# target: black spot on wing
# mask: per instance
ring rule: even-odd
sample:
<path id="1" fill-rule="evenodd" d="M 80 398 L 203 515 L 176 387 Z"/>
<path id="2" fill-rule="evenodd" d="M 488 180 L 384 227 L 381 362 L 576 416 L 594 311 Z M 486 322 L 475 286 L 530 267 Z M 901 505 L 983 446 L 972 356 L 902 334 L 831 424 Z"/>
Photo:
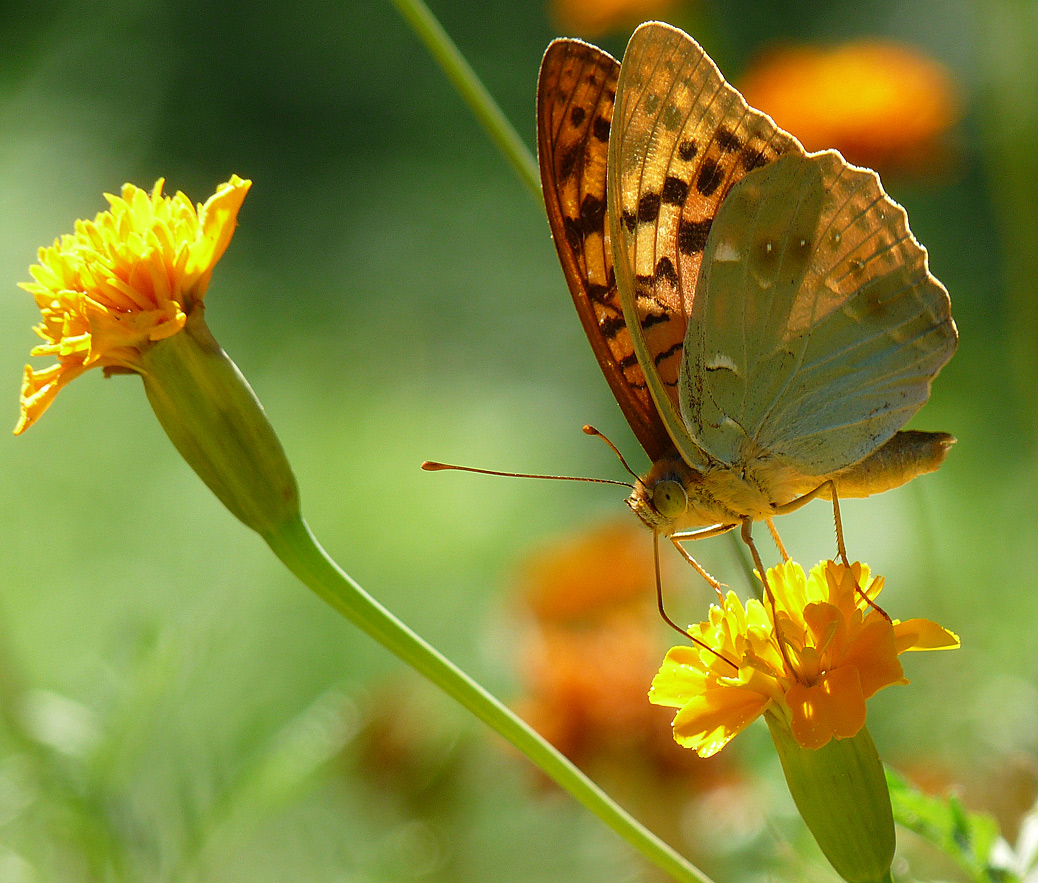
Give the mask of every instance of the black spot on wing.
<path id="1" fill-rule="evenodd" d="M 609 316 L 602 319 L 599 323 L 599 328 L 603 337 L 607 340 L 611 340 L 615 338 L 618 333 L 626 328 L 623 318 L 619 316 Z"/>
<path id="2" fill-rule="evenodd" d="M 638 223 L 643 224 L 647 224 L 656 220 L 659 216 L 659 205 L 660 201 L 658 193 L 643 193 L 638 200 Z"/>
<path id="3" fill-rule="evenodd" d="M 583 231 L 582 226 L 577 220 L 567 217 L 563 217 L 563 224 L 566 238 L 569 245 L 574 252 L 580 252 L 583 247 Z"/>
<path id="4" fill-rule="evenodd" d="M 667 323 L 670 319 L 670 315 L 669 311 L 665 310 L 658 313 L 648 313 L 640 319 L 640 324 L 643 329 L 647 330 L 659 324 Z"/>
<path id="5" fill-rule="evenodd" d="M 578 105 L 574 105 L 571 110 L 570 117 L 570 121 L 574 127 L 580 127 L 586 117 L 586 110 L 582 107 Z"/>
<path id="6" fill-rule="evenodd" d="M 655 281 L 665 281 L 673 285 L 678 285 L 678 276 L 670 257 L 664 256 L 658 262 L 656 266 L 654 275 Z"/>
<path id="7" fill-rule="evenodd" d="M 592 127 L 592 133 L 595 138 L 602 142 L 608 142 L 610 130 L 610 119 L 599 117 L 594 120 Z"/>
<path id="8" fill-rule="evenodd" d="M 684 254 L 691 255 L 704 251 L 711 224 L 710 218 L 699 221 L 680 220 L 678 231 L 677 242 L 679 251 Z"/>
<path id="9" fill-rule="evenodd" d="M 565 180 L 571 177 L 578 161 L 583 153 L 583 143 L 577 142 L 564 150 L 562 156 L 560 164 L 560 180 Z"/>
<path id="10" fill-rule="evenodd" d="M 655 222 L 658 218 L 661 202 L 660 194 L 648 192 L 642 195 L 639 200 L 637 219 L 639 223 L 644 223 Z"/>
<path id="11" fill-rule="evenodd" d="M 581 223 L 586 234 L 604 231 L 606 204 L 604 200 L 598 198 L 591 194 L 587 194 L 581 204 Z"/>
<path id="12" fill-rule="evenodd" d="M 696 188 L 702 195 L 708 197 L 714 193 L 723 179 L 723 175 L 716 161 L 711 159 L 705 159 L 701 167 L 696 182 Z"/>
<path id="13" fill-rule="evenodd" d="M 682 161 L 689 162 L 696 156 L 698 149 L 695 141 L 691 139 L 686 139 L 681 142 L 678 147 L 678 155 Z"/>
<path id="14" fill-rule="evenodd" d="M 689 184 L 682 179 L 668 175 L 665 180 L 661 192 L 661 198 L 664 203 L 679 205 L 683 205 L 689 193 Z"/>
<path id="15" fill-rule="evenodd" d="M 637 225 L 637 219 L 634 213 L 629 210 L 623 210 L 621 218 L 623 223 L 628 231 L 633 233 Z"/>
<path id="16" fill-rule="evenodd" d="M 743 140 L 726 126 L 719 127 L 715 136 L 715 141 L 723 152 L 729 153 L 737 151 L 742 148 Z"/>
<path id="17" fill-rule="evenodd" d="M 769 160 L 761 149 L 750 149 L 740 154 L 740 161 L 747 172 L 752 171 L 767 164 Z"/>

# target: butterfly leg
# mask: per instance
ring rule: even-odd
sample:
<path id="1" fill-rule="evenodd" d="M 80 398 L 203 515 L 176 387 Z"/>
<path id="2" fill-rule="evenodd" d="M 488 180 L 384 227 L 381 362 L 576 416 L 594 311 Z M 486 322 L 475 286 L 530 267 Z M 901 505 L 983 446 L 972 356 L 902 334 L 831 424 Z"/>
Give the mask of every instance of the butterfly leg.
<path id="1" fill-rule="evenodd" d="M 772 538 L 784 562 L 785 561 L 789 561 L 790 557 L 787 552 L 774 524 L 772 518 L 766 518 L 766 523 Z"/>
<path id="2" fill-rule="evenodd" d="M 776 602 L 767 578 L 767 574 L 758 551 L 752 538 L 752 519 L 747 517 L 742 520 L 741 538 L 749 548 L 758 573 L 763 585 L 764 593 L 771 607 L 772 617 L 776 638 L 782 657 L 789 671 L 795 671 L 787 652 L 786 645 L 780 633 Z"/>
<path id="3" fill-rule="evenodd" d="M 727 532 L 735 528 L 737 524 L 718 524 L 710 527 L 688 532 L 672 534 L 670 538 L 675 547 L 687 561 L 708 583 L 717 593 L 719 599 L 723 604 L 722 584 L 701 566 L 694 558 L 680 543 L 689 540 L 695 540 L 719 535 Z"/>
<path id="4" fill-rule="evenodd" d="M 666 612 L 664 607 L 659 556 L 659 533 L 653 532 L 653 543 L 658 610 L 664 621 L 671 627 L 700 647 L 707 650 L 737 671 L 739 666 L 726 656 L 694 636 L 689 631 L 678 626 Z M 695 561 L 688 556 L 675 541 L 675 544 L 708 580 L 713 580 Z"/>
<path id="5" fill-rule="evenodd" d="M 798 509 L 811 500 L 826 493 L 830 495 L 833 505 L 839 557 L 845 566 L 850 566 L 845 545 L 837 492 L 835 482 L 830 479 L 823 483 L 813 490 L 790 502 L 773 510 L 775 514 L 787 514 Z M 870 598 L 859 586 L 856 591 L 866 603 L 870 607 L 890 622 L 890 616 Z M 769 526 L 772 519 L 768 519 Z"/>
<path id="6" fill-rule="evenodd" d="M 790 513 L 796 511 L 812 500 L 820 496 L 829 496 L 833 504 L 834 518 L 839 557 L 844 565 L 849 565 L 845 544 L 836 486 L 834 480 L 830 479 L 821 484 L 813 490 L 781 506 L 774 506 L 772 510 L 772 517 Z M 782 549 L 784 558 L 789 559 Z M 771 518 L 767 519 L 770 527 Z"/>

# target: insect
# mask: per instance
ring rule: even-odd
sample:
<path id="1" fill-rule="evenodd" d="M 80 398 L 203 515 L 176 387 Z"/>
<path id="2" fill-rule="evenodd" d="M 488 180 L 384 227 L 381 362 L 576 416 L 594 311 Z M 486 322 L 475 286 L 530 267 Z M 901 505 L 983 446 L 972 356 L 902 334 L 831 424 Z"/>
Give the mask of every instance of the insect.
<path id="1" fill-rule="evenodd" d="M 651 21 L 635 30 L 621 63 L 580 39 L 558 39 L 549 46 L 540 69 L 537 106 L 539 160 L 546 208 L 555 244 L 581 322 L 610 387 L 653 466 L 637 481 L 627 503 L 656 536 L 665 536 L 718 588 L 681 543 L 739 528 L 761 573 L 765 571 L 750 534 L 753 521 L 770 521 L 819 496 L 833 500 L 840 556 L 847 561 L 836 500 L 882 492 L 939 467 L 955 438 L 946 433 L 899 430 L 929 397 L 931 382 L 957 347 L 948 293 L 928 269 L 926 252 L 910 232 L 905 211 L 885 194 L 876 173 L 850 165 L 835 150 L 808 154 L 795 138 L 745 102 L 692 37 L 669 25 Z"/>

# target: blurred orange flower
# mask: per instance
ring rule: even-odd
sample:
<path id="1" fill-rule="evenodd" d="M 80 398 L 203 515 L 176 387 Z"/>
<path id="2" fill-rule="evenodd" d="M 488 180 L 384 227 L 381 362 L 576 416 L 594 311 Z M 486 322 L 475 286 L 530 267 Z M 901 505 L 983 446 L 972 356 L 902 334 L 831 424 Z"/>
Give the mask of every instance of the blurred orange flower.
<path id="1" fill-rule="evenodd" d="M 788 47 L 765 54 L 746 74 L 739 85 L 748 103 L 770 114 L 778 124 L 798 137 L 809 151 L 835 147 L 851 162 L 885 171 L 893 170 L 921 172 L 945 167 L 950 156 L 944 137 L 961 115 L 959 93 L 947 69 L 913 48 L 891 42 L 861 41 L 829 49 L 807 46 Z"/>
<path id="2" fill-rule="evenodd" d="M 644 532 L 625 524 L 606 524 L 594 530 L 557 543 L 545 552 L 529 559 L 523 566 L 520 576 L 525 602 L 538 620 L 558 622 L 597 616 L 604 610 L 632 601 L 641 606 L 654 596 L 652 548 Z"/>
<path id="3" fill-rule="evenodd" d="M 558 544 L 525 564 L 521 578 L 524 603 L 533 620 L 520 646 L 526 695 L 520 703 L 522 715 L 546 738 L 578 764 L 613 763 L 621 756 L 661 771 L 689 767 L 683 752 L 676 750 L 665 720 L 646 702 L 645 689 L 655 671 L 662 646 L 661 621 L 656 610 L 653 555 L 645 533 L 633 525 L 610 524 Z"/>
<path id="4" fill-rule="evenodd" d="M 676 4 L 676 0 L 550 0 L 550 16 L 561 32 L 577 34 L 587 37 L 594 37 L 626 28 L 651 19 L 665 18 Z"/>

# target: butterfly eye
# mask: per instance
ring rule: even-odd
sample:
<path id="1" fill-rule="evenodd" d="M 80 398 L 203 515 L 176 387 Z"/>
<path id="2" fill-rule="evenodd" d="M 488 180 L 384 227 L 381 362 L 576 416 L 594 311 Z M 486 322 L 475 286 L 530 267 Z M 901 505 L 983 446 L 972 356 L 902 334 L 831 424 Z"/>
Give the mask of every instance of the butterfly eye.
<path id="1" fill-rule="evenodd" d="M 675 519 L 684 513 L 687 507 L 687 495 L 682 485 L 676 481 L 668 479 L 657 482 L 653 489 L 653 505 L 659 514 L 668 519 Z"/>

